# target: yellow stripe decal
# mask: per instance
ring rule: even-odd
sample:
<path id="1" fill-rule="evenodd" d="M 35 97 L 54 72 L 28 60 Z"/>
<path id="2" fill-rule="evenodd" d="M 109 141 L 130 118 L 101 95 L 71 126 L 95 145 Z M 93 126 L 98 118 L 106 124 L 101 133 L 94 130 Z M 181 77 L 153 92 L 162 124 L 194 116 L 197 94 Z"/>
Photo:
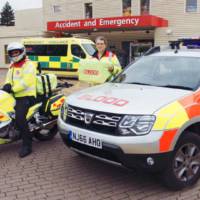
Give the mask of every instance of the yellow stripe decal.
<path id="1" fill-rule="evenodd" d="M 166 130 L 180 128 L 183 124 L 189 120 L 189 118 L 185 110 L 181 104 L 177 101 L 170 104 L 159 110 L 156 114 L 156 121 L 153 127 L 153 130 Z"/>
<path id="2" fill-rule="evenodd" d="M 60 68 L 61 63 L 59 62 L 49 62 L 49 68 Z"/>
<path id="3" fill-rule="evenodd" d="M 39 62 L 49 62 L 50 57 L 48 56 L 39 56 L 38 59 Z"/>
<path id="4" fill-rule="evenodd" d="M 70 60 L 68 57 L 62 57 L 60 59 L 61 62 L 69 62 Z M 72 59 L 71 60 L 72 60 Z"/>

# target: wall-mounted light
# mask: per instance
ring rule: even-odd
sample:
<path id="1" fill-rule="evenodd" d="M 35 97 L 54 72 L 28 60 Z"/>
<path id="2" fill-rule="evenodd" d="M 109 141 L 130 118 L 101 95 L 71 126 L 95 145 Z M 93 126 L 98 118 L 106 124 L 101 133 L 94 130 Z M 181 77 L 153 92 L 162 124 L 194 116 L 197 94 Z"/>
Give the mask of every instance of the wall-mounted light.
<path id="1" fill-rule="evenodd" d="M 166 33 L 167 35 L 171 35 L 173 33 L 172 29 L 166 29 Z"/>

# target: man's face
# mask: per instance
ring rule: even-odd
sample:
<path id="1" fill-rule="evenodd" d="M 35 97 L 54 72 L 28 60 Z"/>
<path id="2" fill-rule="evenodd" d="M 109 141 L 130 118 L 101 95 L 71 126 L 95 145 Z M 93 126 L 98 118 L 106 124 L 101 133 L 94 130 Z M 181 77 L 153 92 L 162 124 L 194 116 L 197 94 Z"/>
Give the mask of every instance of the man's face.
<path id="1" fill-rule="evenodd" d="M 100 52 L 104 52 L 106 48 L 106 45 L 104 41 L 102 40 L 97 40 L 96 43 L 96 47 L 99 53 Z"/>
<path id="2" fill-rule="evenodd" d="M 18 50 L 14 50 L 10 52 L 10 56 L 13 57 L 19 56 L 20 55 L 20 51 Z"/>

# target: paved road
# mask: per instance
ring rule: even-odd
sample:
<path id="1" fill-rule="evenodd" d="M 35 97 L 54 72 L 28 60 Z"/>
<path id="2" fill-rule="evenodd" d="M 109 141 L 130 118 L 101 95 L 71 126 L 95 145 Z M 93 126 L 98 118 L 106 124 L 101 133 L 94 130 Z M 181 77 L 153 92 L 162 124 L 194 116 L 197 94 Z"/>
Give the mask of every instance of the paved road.
<path id="1" fill-rule="evenodd" d="M 0 200 L 85 200 L 158 200 L 162 199 L 167 200 L 193 200 L 200 199 L 200 180 L 197 185 L 189 189 L 178 192 L 172 192 L 163 187 L 158 179 L 150 175 L 137 173 L 134 171 L 129 171 L 106 164 L 100 162 L 95 160 L 80 156 L 69 150 L 62 142 L 58 134 L 54 140 L 44 143 L 35 141 L 33 145 L 33 154 L 26 158 L 22 159 L 18 158 L 18 151 L 21 143 L 9 144 L 11 145 L 0 146 Z M 78 90 L 80 86 L 74 81 L 75 85 L 70 91 Z M 3 73 L 0 73 L 0 77 L 4 77 Z"/>

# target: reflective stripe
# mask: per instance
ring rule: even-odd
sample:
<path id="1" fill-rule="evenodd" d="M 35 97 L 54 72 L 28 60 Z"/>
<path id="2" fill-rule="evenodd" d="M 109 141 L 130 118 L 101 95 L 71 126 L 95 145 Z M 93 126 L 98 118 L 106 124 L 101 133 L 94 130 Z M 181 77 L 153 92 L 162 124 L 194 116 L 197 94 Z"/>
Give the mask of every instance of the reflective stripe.
<path id="1" fill-rule="evenodd" d="M 25 88 L 30 87 L 28 86 L 27 86 L 21 77 L 13 77 L 14 82 L 15 81 L 20 81 L 17 83 Z"/>
<path id="2" fill-rule="evenodd" d="M 28 88 L 29 86 L 25 84 L 24 80 L 21 79 L 19 82 L 19 84 L 21 84 L 24 88 Z"/>
<path id="3" fill-rule="evenodd" d="M 163 152 L 167 152 L 169 151 L 172 144 L 172 142 L 177 132 L 177 129 L 172 129 L 174 130 L 168 130 L 164 131 L 162 137 L 161 136 L 159 145 L 160 153 Z"/>
<path id="4" fill-rule="evenodd" d="M 172 129 L 181 128 L 183 124 L 189 120 L 187 113 L 183 106 L 177 101 L 174 102 L 162 108 L 154 114 L 156 114 L 156 121 L 153 127 L 153 130 L 166 130 Z"/>
<path id="5" fill-rule="evenodd" d="M 16 80 L 21 80 L 22 78 L 23 77 L 19 77 L 13 76 L 13 78 L 14 82 Z"/>
<path id="6" fill-rule="evenodd" d="M 26 92 L 35 91 L 35 87 L 29 87 L 25 88 L 26 89 L 22 92 Z"/>
<path id="7" fill-rule="evenodd" d="M 31 96 L 36 96 L 36 91 L 34 87 L 28 87 L 30 88 L 26 88 L 22 91 L 17 93 L 15 93 L 15 97 Z"/>

